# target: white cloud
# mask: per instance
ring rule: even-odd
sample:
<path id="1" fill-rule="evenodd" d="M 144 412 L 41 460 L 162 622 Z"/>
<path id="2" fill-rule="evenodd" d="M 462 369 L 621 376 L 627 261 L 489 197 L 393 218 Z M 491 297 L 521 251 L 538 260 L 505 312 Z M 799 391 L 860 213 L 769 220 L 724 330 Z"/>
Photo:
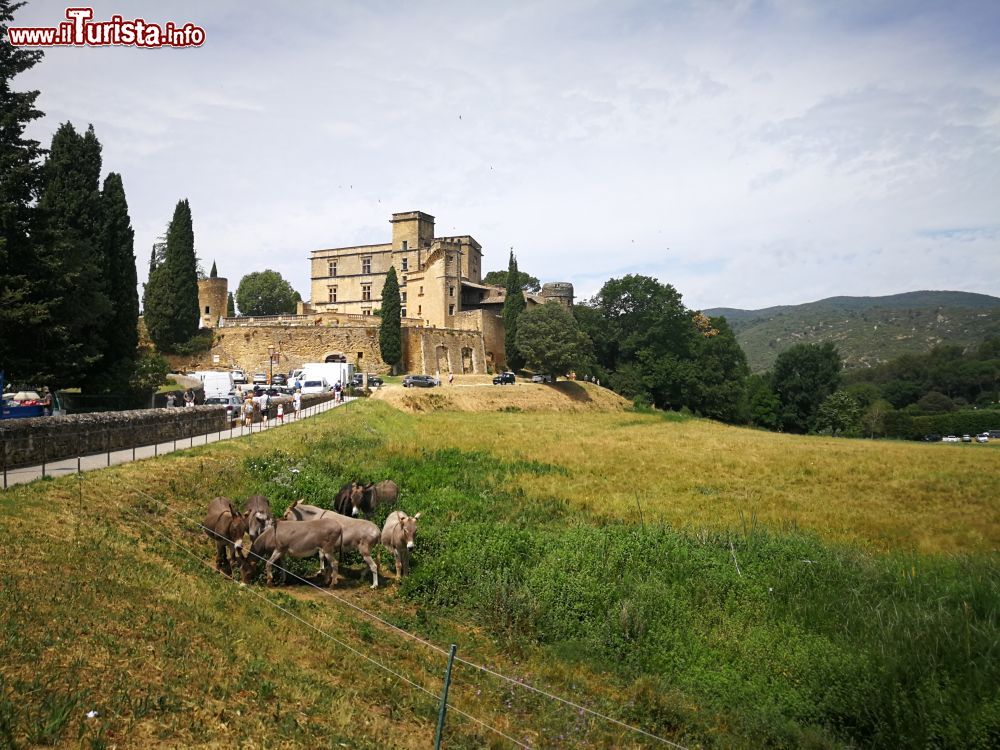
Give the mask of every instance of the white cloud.
<path id="1" fill-rule="evenodd" d="M 878 294 L 933 287 L 999 293 L 1000 241 L 996 233 L 961 234 L 1000 223 L 995 195 L 1000 169 L 1000 55 L 986 32 L 999 19 L 988 3 L 947 9 L 932 3 L 837 3 L 828 7 L 799 3 L 513 3 L 481 8 L 455 3 L 119 3 L 101 2 L 94 15 L 198 22 L 208 32 L 205 47 L 189 50 L 55 49 L 17 84 L 41 88 L 40 107 L 49 116 L 32 131 L 46 142 L 60 121 L 93 122 L 104 147 L 105 169 L 122 172 L 135 226 L 140 277 L 144 277 L 150 244 L 166 224 L 178 198 L 190 198 L 199 253 L 235 285 L 244 273 L 274 267 L 308 297 L 308 252 L 315 248 L 386 240 L 390 212 L 417 209 L 437 215 L 439 233 L 470 232 L 485 245 L 487 269 L 503 267 L 512 245 L 523 268 L 547 280 L 572 280 L 585 297 L 614 275 L 643 272 L 674 284 L 692 306 L 762 306 L 843 294 Z M 63 7 L 33 2 L 20 12 L 19 23 L 55 24 Z"/>

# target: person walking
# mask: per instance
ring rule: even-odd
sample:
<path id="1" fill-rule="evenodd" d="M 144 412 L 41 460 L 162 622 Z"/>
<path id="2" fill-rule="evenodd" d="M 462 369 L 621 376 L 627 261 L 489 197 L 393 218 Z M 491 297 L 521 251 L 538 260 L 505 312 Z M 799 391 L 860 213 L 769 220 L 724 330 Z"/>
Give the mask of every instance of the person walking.
<path id="1" fill-rule="evenodd" d="M 254 408 L 252 398 L 248 395 L 244 401 L 242 407 L 245 427 L 246 426 L 252 429 L 253 415 Z"/>
<path id="2" fill-rule="evenodd" d="M 184 393 L 183 396 L 186 408 L 192 408 L 195 404 L 195 398 L 192 391 L 189 387 Z"/>
<path id="3" fill-rule="evenodd" d="M 284 408 L 282 403 L 278 403 L 276 408 L 277 420 L 279 424 L 283 424 Z"/>
<path id="4" fill-rule="evenodd" d="M 453 372 L 449 374 L 449 378 L 448 379 L 449 385 L 453 385 L 454 381 L 454 374 Z"/>
<path id="5" fill-rule="evenodd" d="M 296 390 L 293 398 L 294 414 L 295 419 L 299 418 L 301 408 L 302 398 L 301 390 Z"/>

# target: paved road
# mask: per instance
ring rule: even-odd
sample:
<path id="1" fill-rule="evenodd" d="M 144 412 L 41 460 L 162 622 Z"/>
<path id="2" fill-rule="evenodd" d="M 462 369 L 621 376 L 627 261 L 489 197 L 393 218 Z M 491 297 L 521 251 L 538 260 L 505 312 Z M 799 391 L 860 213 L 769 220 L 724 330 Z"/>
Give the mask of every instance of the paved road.
<path id="1" fill-rule="evenodd" d="M 251 432 L 245 427 L 237 426 L 230 429 L 198 436 L 144 446 L 55 461 L 46 464 L 7 470 L 1 486 L 5 489 L 10 486 L 30 482 L 45 476 L 58 477 L 107 467 L 166 454 L 175 451 L 230 439 L 250 436 Z M 304 419 L 343 405 L 332 401 L 328 401 L 302 410 L 299 419 Z M 275 418 L 253 425 L 252 434 L 295 422 L 294 416 L 286 415 L 283 424 Z M 348 398 L 343 403 L 353 400 Z"/>

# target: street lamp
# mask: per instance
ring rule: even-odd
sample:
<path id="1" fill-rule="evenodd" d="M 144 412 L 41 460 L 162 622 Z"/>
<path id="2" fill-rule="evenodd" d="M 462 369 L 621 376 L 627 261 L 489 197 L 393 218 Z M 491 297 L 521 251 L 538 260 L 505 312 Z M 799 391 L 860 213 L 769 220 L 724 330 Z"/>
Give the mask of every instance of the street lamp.
<path id="1" fill-rule="evenodd" d="M 274 352 L 275 348 L 272 344 L 268 346 L 269 360 L 269 375 L 268 384 L 273 386 L 273 372 Z"/>

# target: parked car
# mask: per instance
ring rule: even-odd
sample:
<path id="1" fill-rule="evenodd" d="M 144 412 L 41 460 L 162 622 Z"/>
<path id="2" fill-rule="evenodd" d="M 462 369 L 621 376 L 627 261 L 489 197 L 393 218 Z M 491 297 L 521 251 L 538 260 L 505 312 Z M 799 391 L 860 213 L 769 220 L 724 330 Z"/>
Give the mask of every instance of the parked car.
<path id="1" fill-rule="evenodd" d="M 971 443 L 972 439 L 971 435 L 967 434 L 964 434 L 960 440 L 964 443 Z"/>
<path id="2" fill-rule="evenodd" d="M 253 384 L 258 385 L 266 385 L 268 379 L 267 374 L 262 372 L 258 372 L 253 374 L 252 379 Z"/>
<path id="3" fill-rule="evenodd" d="M 1000 430 L 991 430 L 987 433 L 991 439 L 1000 439 Z"/>
<path id="4" fill-rule="evenodd" d="M 231 371 L 232 380 L 234 384 L 238 384 L 242 385 L 247 383 L 246 374 L 242 369 L 236 368 Z"/>
<path id="5" fill-rule="evenodd" d="M 989 433 L 985 433 L 980 434 L 975 437 L 975 441 L 982 444 L 990 442 L 990 437 Z"/>
<path id="6" fill-rule="evenodd" d="M 517 381 L 514 372 L 503 372 L 493 377 L 493 385 L 513 384 Z"/>
<path id="7" fill-rule="evenodd" d="M 949 435 L 942 438 L 942 442 L 949 443 L 960 443 L 962 439 L 954 435 Z"/>
<path id="8" fill-rule="evenodd" d="M 924 437 L 924 442 L 938 442 L 942 441 L 942 436 L 935 434 L 929 434 Z"/>
<path id="9" fill-rule="evenodd" d="M 240 411 L 240 400 L 233 394 L 228 396 L 220 396 L 210 397 L 205 399 L 205 405 L 225 405 L 227 413 L 227 417 L 231 422 L 238 419 Z"/>
<path id="10" fill-rule="evenodd" d="M 275 373 L 272 378 L 271 385 L 274 386 L 283 386 L 287 384 L 287 379 L 285 375 L 281 373 Z"/>
<path id="11" fill-rule="evenodd" d="M 552 383 L 554 380 L 553 376 L 537 374 L 532 376 L 531 381 L 533 383 Z"/>
<path id="12" fill-rule="evenodd" d="M 302 382 L 301 391 L 303 395 L 308 394 L 325 393 L 331 389 L 325 378 L 321 380 L 306 380 Z"/>
<path id="13" fill-rule="evenodd" d="M 433 387 L 440 385 L 439 381 L 435 377 L 427 375 L 406 375 L 403 380 L 403 387 L 422 387 L 426 388 Z"/>
<path id="14" fill-rule="evenodd" d="M 383 380 L 377 376 L 369 374 L 368 377 L 368 384 L 369 388 L 377 388 L 383 386 Z M 363 387 L 364 382 L 362 373 L 355 373 L 352 378 L 351 385 L 357 388 Z"/>

